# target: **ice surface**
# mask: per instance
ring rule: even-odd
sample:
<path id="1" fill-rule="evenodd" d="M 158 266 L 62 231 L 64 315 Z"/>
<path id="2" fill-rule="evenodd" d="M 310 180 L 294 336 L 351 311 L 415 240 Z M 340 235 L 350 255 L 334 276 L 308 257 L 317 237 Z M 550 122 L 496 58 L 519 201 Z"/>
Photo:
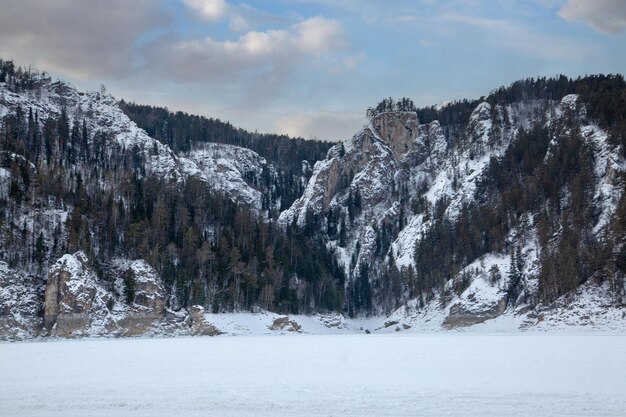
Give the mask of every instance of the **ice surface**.
<path id="1" fill-rule="evenodd" d="M 414 335 L 250 336 L 207 338 L 86 340 L 0 344 L 0 416 L 175 416 L 404 416 L 425 415 L 448 416 L 623 416 L 626 409 L 626 336 L 614 334 L 498 334 L 439 333 Z"/>

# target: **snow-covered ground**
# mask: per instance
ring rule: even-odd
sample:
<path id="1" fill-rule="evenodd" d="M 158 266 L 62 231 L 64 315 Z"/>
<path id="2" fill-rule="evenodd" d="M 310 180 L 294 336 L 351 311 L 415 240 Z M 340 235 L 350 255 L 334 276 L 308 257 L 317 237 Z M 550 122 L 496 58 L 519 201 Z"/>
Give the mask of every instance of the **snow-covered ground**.
<path id="1" fill-rule="evenodd" d="M 618 334 L 552 334 L 530 333 L 482 334 L 461 333 L 406 334 L 387 335 L 318 335 L 151 339 L 111 339 L 0 344 L 0 416 L 152 416 L 404 416 L 425 415 L 448 416 L 624 416 L 626 411 L 626 336 Z"/>

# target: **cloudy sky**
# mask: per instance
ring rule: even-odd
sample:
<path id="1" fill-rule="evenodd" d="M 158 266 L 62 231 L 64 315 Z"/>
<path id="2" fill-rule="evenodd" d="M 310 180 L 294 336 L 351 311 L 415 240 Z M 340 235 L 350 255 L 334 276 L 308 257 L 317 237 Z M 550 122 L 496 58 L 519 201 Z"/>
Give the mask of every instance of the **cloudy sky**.
<path id="1" fill-rule="evenodd" d="M 220 118 L 247 129 L 337 140 L 351 136 L 364 122 L 364 110 L 386 96 L 409 96 L 419 105 L 429 105 L 452 99 L 480 97 L 495 88 L 521 78 L 562 73 L 573 77 L 590 73 L 626 73 L 626 0 L 253 0 L 171 0 L 0 0 L 0 53 L 22 65 L 30 65 L 70 81 L 82 89 L 96 89 L 102 82 L 115 97 Z"/>

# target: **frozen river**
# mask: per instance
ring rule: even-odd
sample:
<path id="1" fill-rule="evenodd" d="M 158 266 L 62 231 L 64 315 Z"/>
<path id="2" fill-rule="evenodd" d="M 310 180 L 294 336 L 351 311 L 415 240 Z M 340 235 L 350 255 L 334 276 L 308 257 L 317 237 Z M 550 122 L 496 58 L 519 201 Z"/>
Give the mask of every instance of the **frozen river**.
<path id="1" fill-rule="evenodd" d="M 626 335 L 535 334 L 490 334 L 437 333 L 402 335 L 258 336 L 202 338 L 89 340 L 0 344 L 0 417 L 76 416 L 324 416 L 626 416 Z"/>

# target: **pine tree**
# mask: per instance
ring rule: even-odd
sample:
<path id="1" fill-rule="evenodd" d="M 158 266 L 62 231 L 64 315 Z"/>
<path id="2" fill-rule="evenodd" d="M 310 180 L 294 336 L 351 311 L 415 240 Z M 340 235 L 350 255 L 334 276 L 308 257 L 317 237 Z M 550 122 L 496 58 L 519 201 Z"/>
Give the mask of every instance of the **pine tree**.
<path id="1" fill-rule="evenodd" d="M 134 303 L 136 292 L 136 279 L 134 271 L 132 269 L 128 269 L 123 275 L 124 289 L 124 295 L 126 303 L 130 305 L 130 304 Z"/>

